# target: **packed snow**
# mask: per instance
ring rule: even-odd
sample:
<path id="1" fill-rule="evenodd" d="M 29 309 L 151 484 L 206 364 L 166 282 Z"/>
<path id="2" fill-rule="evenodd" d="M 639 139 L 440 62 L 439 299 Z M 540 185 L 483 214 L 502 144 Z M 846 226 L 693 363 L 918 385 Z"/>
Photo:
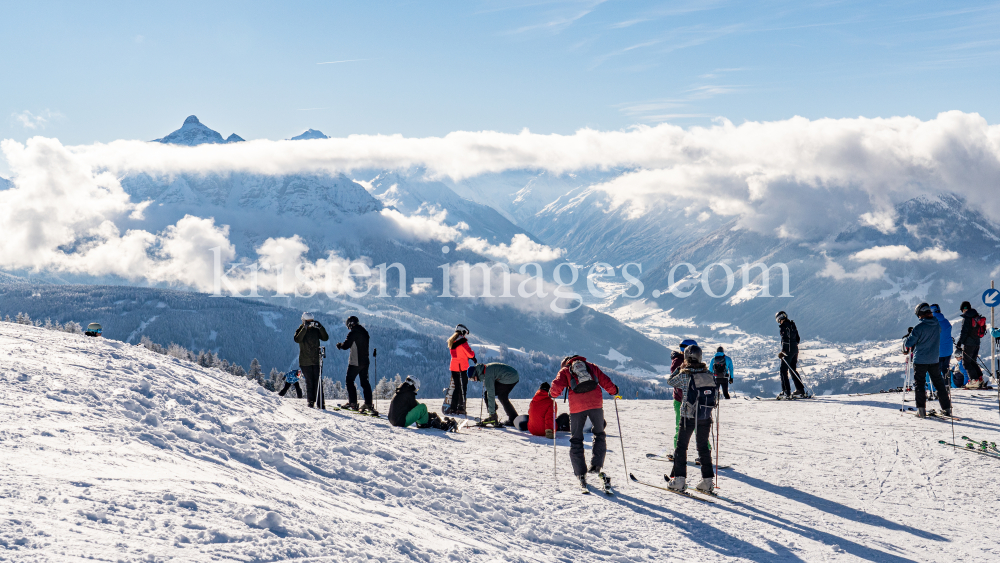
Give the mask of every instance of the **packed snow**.
<path id="1" fill-rule="evenodd" d="M 0 464 L 4 478 L 0 488 L 0 561 L 282 561 L 699 561 L 996 561 L 1000 556 L 995 508 L 1000 486 L 992 477 L 1000 460 L 939 445 L 937 440 L 952 440 L 952 424 L 900 413 L 901 395 L 833 396 L 794 402 L 762 401 L 740 396 L 721 405 L 720 462 L 733 467 L 720 473 L 720 493 L 736 501 L 711 505 L 626 482 L 614 403 L 607 399 L 609 451 L 606 465 L 618 495 L 580 495 L 569 468 L 566 435 L 558 435 L 554 475 L 552 442 L 510 429 L 467 429 L 459 433 L 389 427 L 388 421 L 339 412 L 309 410 L 300 399 L 280 398 L 249 381 L 122 343 L 0 322 Z M 670 402 L 618 401 L 628 472 L 661 486 L 667 464 L 645 459 L 645 452 L 661 452 L 672 437 L 673 411 Z M 955 435 L 996 441 L 1000 424 L 995 393 L 956 391 Z M 441 399 L 423 400 L 436 411 Z M 520 412 L 527 412 L 527 401 L 515 401 Z"/>

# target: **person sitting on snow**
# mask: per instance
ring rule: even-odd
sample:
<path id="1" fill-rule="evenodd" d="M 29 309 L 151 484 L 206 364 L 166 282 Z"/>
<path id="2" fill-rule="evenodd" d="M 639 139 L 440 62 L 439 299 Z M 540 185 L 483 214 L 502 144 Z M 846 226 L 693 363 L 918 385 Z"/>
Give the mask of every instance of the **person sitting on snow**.
<path id="1" fill-rule="evenodd" d="M 414 380 L 408 376 L 405 381 L 398 386 L 390 403 L 388 414 L 388 419 L 391 425 L 399 427 L 407 427 L 415 423 L 418 428 L 428 428 L 432 427 L 452 431 L 457 427 L 457 423 L 454 419 L 446 418 L 442 422 L 436 413 L 429 413 L 425 404 L 420 403 L 416 400 L 417 390 Z"/>
<path id="2" fill-rule="evenodd" d="M 499 400 L 505 411 L 507 418 L 506 425 L 513 425 L 514 421 L 518 414 L 509 398 L 510 393 L 519 381 L 519 376 L 517 370 L 510 366 L 499 362 L 495 362 L 487 364 L 478 364 L 468 370 L 468 378 L 483 383 L 487 409 L 489 416 L 480 423 L 500 426 L 500 422 L 497 417 L 497 410 L 496 401 Z"/>
<path id="3" fill-rule="evenodd" d="M 529 408 L 527 429 L 532 435 L 539 436 L 544 436 L 549 439 L 553 439 L 554 426 L 557 407 L 554 400 L 549 396 L 550 384 L 547 382 L 542 382 L 538 390 L 532 399 Z"/>

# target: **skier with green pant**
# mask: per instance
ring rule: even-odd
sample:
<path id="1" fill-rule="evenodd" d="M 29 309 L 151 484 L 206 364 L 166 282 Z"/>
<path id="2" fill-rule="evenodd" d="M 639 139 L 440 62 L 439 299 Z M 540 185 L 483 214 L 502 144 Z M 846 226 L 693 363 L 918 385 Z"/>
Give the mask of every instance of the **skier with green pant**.
<path id="1" fill-rule="evenodd" d="M 491 424 L 497 426 L 502 426 L 497 417 L 497 410 L 496 401 L 499 400 L 503 407 L 507 416 L 506 425 L 512 425 L 518 414 L 509 398 L 510 393 L 519 381 L 519 376 L 517 370 L 510 366 L 499 362 L 484 364 L 479 364 L 469 369 L 468 374 L 469 379 L 482 382 L 489 416 L 480 424 Z"/>
<path id="2" fill-rule="evenodd" d="M 673 441 L 673 449 L 676 449 L 680 433 L 681 413 L 681 406 L 683 399 L 683 390 L 674 387 L 673 396 L 673 404 L 675 415 L 675 433 Z M 671 354 L 671 374 L 674 374 L 682 366 L 684 359 L 684 351 L 689 346 L 697 346 L 696 340 L 686 339 L 680 343 L 679 347 L 680 351 L 673 351 Z M 671 453 L 666 456 L 671 462 L 673 458 Z"/>

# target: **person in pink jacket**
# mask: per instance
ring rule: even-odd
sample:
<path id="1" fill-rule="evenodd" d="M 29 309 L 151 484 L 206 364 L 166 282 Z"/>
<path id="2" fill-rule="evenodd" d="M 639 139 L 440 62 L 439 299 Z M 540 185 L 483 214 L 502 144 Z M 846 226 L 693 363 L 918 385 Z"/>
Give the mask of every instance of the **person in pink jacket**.
<path id="1" fill-rule="evenodd" d="M 548 396 L 555 398 L 560 396 L 564 389 L 569 389 L 568 397 L 571 435 L 570 444 L 570 457 L 574 472 L 582 487 L 586 489 L 586 474 L 588 470 L 583 447 L 585 422 L 589 419 L 592 423 L 594 436 L 592 448 L 592 456 L 589 472 L 597 474 L 604 483 L 606 487 L 610 487 L 610 479 L 602 470 L 607 449 L 606 439 L 602 389 L 615 397 L 618 393 L 618 388 L 603 372 L 598 366 L 588 362 L 583 356 L 576 355 L 565 358 L 561 363 L 561 369 L 551 384 Z"/>
<path id="2" fill-rule="evenodd" d="M 451 405 L 447 414 L 454 414 L 465 415 L 468 383 L 468 370 L 470 361 L 478 363 L 474 352 L 467 340 L 469 331 L 464 325 L 458 324 L 454 333 L 447 341 L 451 357 L 450 368 L 454 389 Z"/>

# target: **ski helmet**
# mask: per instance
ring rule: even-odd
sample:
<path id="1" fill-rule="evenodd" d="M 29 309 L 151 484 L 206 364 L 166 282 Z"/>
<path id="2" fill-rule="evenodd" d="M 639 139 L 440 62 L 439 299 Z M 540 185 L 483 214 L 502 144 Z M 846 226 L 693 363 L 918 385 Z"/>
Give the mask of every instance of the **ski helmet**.
<path id="1" fill-rule="evenodd" d="M 916 306 L 915 311 L 915 316 L 920 317 L 926 314 L 930 314 L 931 310 L 930 305 L 924 302 Z"/>
<path id="2" fill-rule="evenodd" d="M 787 313 L 783 311 L 779 311 L 776 315 L 776 321 L 780 323 L 781 322 L 788 319 Z"/>
<path id="3" fill-rule="evenodd" d="M 693 344 L 686 347 L 684 351 L 684 358 L 686 362 L 697 363 L 702 363 L 702 350 L 697 344 Z"/>
<path id="4" fill-rule="evenodd" d="M 690 346 L 696 346 L 697 344 L 695 340 L 690 339 L 686 339 L 681 342 L 679 346 L 681 350 L 683 350 Z"/>
<path id="5" fill-rule="evenodd" d="M 304 322 L 313 321 L 314 317 L 312 313 L 310 312 L 303 312 L 301 319 Z"/>
<path id="6" fill-rule="evenodd" d="M 352 316 L 348 317 L 345 322 L 346 327 L 350 329 L 351 328 L 355 325 L 359 324 L 359 320 L 358 317 L 352 315 Z"/>
<path id="7" fill-rule="evenodd" d="M 931 312 L 934 313 L 941 313 L 940 306 L 937 304 L 932 304 L 930 307 Z"/>
<path id="8" fill-rule="evenodd" d="M 470 332 L 469 330 L 466 326 L 462 324 L 458 324 L 456 327 L 455 331 L 460 333 L 464 335 L 468 335 Z"/>

